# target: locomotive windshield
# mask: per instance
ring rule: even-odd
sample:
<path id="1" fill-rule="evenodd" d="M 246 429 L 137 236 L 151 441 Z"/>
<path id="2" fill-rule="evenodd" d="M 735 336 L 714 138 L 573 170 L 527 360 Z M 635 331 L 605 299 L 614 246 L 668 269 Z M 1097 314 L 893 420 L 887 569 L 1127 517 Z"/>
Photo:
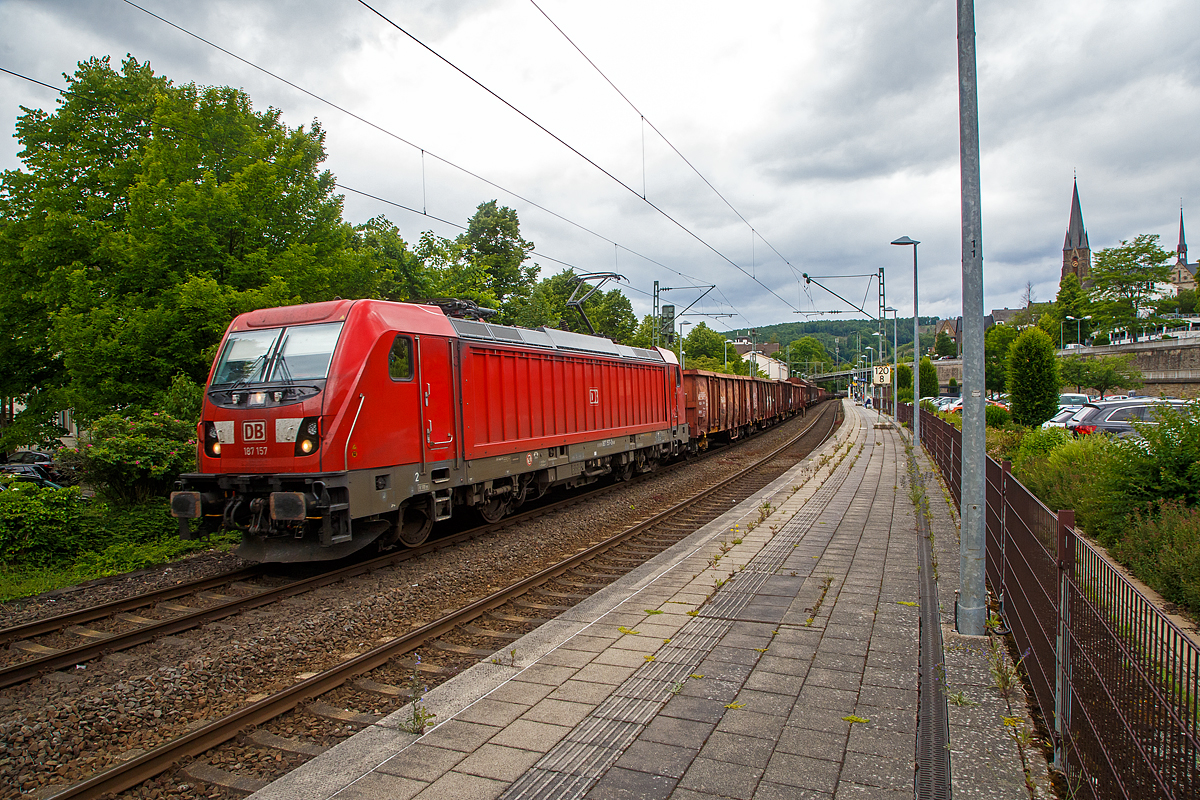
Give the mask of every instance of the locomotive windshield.
<path id="1" fill-rule="evenodd" d="M 343 323 L 333 323 L 235 332 L 230 334 L 216 367 L 212 385 L 282 383 L 326 378 Z"/>

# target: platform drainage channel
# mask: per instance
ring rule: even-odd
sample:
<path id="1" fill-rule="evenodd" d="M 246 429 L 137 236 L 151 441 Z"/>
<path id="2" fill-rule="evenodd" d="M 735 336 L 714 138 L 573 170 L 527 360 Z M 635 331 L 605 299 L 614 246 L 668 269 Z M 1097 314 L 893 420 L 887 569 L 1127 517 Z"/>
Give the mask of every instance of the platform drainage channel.
<path id="1" fill-rule="evenodd" d="M 915 800 L 950 800 L 950 764 L 947 702 L 943 683 L 938 676 L 944 674 L 943 645 L 928 523 L 923 507 L 916 512 L 919 542 L 920 632 L 919 636 L 920 674 L 917 731 L 917 766 Z M 909 479 L 924 483 L 915 461 L 910 455 Z M 928 503 L 922 490 L 922 503 Z"/>

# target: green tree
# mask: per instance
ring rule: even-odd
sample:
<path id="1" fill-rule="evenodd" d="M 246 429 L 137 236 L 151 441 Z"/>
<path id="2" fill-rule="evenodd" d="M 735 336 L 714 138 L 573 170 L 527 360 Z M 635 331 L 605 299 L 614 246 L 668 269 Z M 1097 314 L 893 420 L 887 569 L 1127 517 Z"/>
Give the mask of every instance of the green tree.
<path id="1" fill-rule="evenodd" d="M 1141 373 L 1132 363 L 1132 353 L 1118 356 L 1105 356 L 1098 358 L 1091 362 L 1088 375 L 1089 383 L 1103 397 L 1113 388 L 1118 387 L 1132 389 L 1142 386 Z"/>
<path id="2" fill-rule="evenodd" d="M 988 391 L 995 393 L 1000 393 L 1006 391 L 1007 385 L 1008 363 L 1008 352 L 1012 342 L 1018 337 L 1018 332 L 1015 328 L 1005 324 L 997 324 L 988 329 L 985 335 L 985 386 Z"/>
<path id="3" fill-rule="evenodd" d="M 940 393 L 940 384 L 936 368 L 929 357 L 923 357 L 919 363 L 919 387 L 922 398 L 927 397 L 937 397 Z"/>
<path id="4" fill-rule="evenodd" d="M 1169 281 L 1171 271 L 1168 264 L 1171 254 L 1159 246 L 1159 236 L 1155 234 L 1140 234 L 1131 241 L 1122 241 L 1120 246 L 1103 249 L 1096 254 L 1090 274 L 1093 297 L 1098 302 L 1099 313 L 1109 328 L 1126 328 L 1135 338 L 1141 310 L 1147 307 L 1156 290 L 1156 285 Z"/>
<path id="5" fill-rule="evenodd" d="M 433 297 L 430 278 L 421 260 L 408 246 L 396 226 L 381 215 L 355 227 L 351 247 L 363 259 L 366 269 L 376 276 L 375 297 L 395 301 L 411 301 Z"/>
<path id="6" fill-rule="evenodd" d="M 1075 392 L 1083 392 L 1085 388 L 1092 386 L 1092 372 L 1090 360 L 1081 356 L 1076 355 L 1058 359 L 1058 365 L 1059 375 L 1063 385 L 1075 387 Z"/>
<path id="7" fill-rule="evenodd" d="M 349 248 L 354 231 L 341 220 L 341 198 L 334 194 L 334 176 L 319 169 L 326 155 L 321 127 L 291 129 L 281 123 L 279 110 L 255 112 L 246 93 L 226 87 L 176 86 L 130 56 L 115 71 L 107 58 L 82 61 L 53 113 L 28 108 L 16 123 L 23 167 L 0 175 L 0 264 L 7 277 L 0 306 L 6 314 L 20 301 L 27 309 L 17 322 L 40 320 L 23 331 L 21 345 L 0 351 L 0 358 L 30 357 L 29 366 L 0 362 L 0 374 L 17 375 L 26 386 L 10 386 L 9 394 L 54 398 L 54 403 L 31 403 L 29 413 L 44 414 L 70 405 L 84 423 L 114 408 L 148 407 L 162 402 L 177 372 L 198 385 L 204 381 L 214 350 L 233 314 L 259 307 L 367 294 L 374 290 L 371 268 Z"/>
<path id="8" fill-rule="evenodd" d="M 725 338 L 710 328 L 703 321 L 692 327 L 684 340 L 684 350 L 689 360 L 704 357 L 710 358 L 715 362 L 720 362 L 723 366 L 725 357 Z"/>
<path id="9" fill-rule="evenodd" d="M 941 357 L 952 357 L 957 356 L 957 347 L 953 340 L 944 329 L 937 334 L 934 346 L 935 354 Z"/>
<path id="10" fill-rule="evenodd" d="M 1059 322 L 1064 323 L 1061 334 L 1065 342 L 1081 342 L 1087 340 L 1090 332 L 1090 319 L 1083 319 L 1091 316 L 1091 304 L 1076 274 L 1070 272 L 1060 280 L 1059 294 L 1055 302 L 1056 317 Z"/>
<path id="11" fill-rule="evenodd" d="M 811 365 L 832 363 L 832 359 L 819 339 L 812 336 L 806 336 L 792 342 L 788 345 L 786 358 L 789 363 L 795 365 L 798 371 L 808 371 Z"/>
<path id="12" fill-rule="evenodd" d="M 1055 346 L 1048 335 L 1039 328 L 1028 328 L 1019 335 L 1009 349 L 1008 386 L 1013 419 L 1017 424 L 1036 427 L 1056 414 L 1060 386 L 1055 357 Z"/>
<path id="13" fill-rule="evenodd" d="M 906 363 L 900 363 L 897 368 L 895 379 L 897 387 L 898 402 L 912 402 L 912 390 L 913 376 L 911 366 Z"/>
<path id="14" fill-rule="evenodd" d="M 573 269 L 566 269 L 553 276 L 538 282 L 528 296 L 510 301 L 508 322 L 528 327 L 544 326 L 584 333 L 590 333 L 576 309 L 568 309 L 566 304 L 579 285 Z M 605 292 L 598 292 L 586 301 L 583 307 L 597 334 L 624 344 L 632 343 L 638 330 L 638 323 L 628 299 L 618 288 Z"/>
<path id="15" fill-rule="evenodd" d="M 521 236 L 518 215 L 514 209 L 497 206 L 497 201 L 493 200 L 480 204 L 468 224 L 467 230 L 456 239 L 469 258 L 484 270 L 489 278 L 489 285 L 498 302 L 504 304 L 511 296 L 524 297 L 533 289 L 538 271 L 538 266 L 525 264 L 535 245 Z"/>

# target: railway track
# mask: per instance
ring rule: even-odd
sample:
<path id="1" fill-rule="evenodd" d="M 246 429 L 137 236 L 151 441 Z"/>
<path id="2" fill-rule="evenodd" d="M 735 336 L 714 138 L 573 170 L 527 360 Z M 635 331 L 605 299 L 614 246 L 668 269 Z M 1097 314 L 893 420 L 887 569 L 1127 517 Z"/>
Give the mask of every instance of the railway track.
<path id="1" fill-rule="evenodd" d="M 434 682 L 486 657 L 493 657 L 507 643 L 593 593 L 757 491 L 818 445 L 833 429 L 838 404 L 825 404 L 800 433 L 756 463 L 719 484 L 488 595 L 366 651 L 347 655 L 336 666 L 303 677 L 279 692 L 259 698 L 232 713 L 196 726 L 177 738 L 54 792 L 38 792 L 42 798 L 92 798 L 158 780 L 153 794 L 188 796 L 197 782 L 237 797 L 268 781 L 262 768 L 250 775 L 228 768 L 244 759 L 219 752 L 243 731 L 259 728 L 232 748 L 275 752 L 266 758 L 285 772 L 324 748 L 290 733 L 299 726 L 286 721 L 300 714 L 316 716 L 345 736 L 402 705 L 409 694 L 399 676 L 409 673 Z M 463 540 L 479 537 L 496 528 L 517 525 L 533 517 L 561 512 L 564 504 L 554 504 L 408 551 L 403 551 L 227 602 L 191 614 L 198 625 L 275 601 L 266 595 L 290 596 L 350 579 L 399 561 L 424 556 Z M 568 500 L 565 506 L 596 501 L 595 492 Z M 208 757 L 188 763 L 178 773 L 170 773 L 172 766 L 206 753 Z M 163 621 L 166 630 L 184 623 L 183 618 Z M 347 702 L 369 711 L 346 711 Z M 403 659 L 416 651 L 421 659 Z M 151 635 L 144 629 L 135 636 Z M 51 669 L 45 661 L 39 670 Z"/>
<path id="2" fill-rule="evenodd" d="M 0 690 L 54 671 L 89 662 L 93 659 L 205 625 L 303 593 L 524 523 L 542 516 L 559 512 L 621 488 L 623 483 L 612 483 L 584 493 L 577 493 L 558 501 L 544 504 L 496 522 L 446 536 L 416 548 L 400 550 L 276 586 L 251 583 L 264 577 L 264 566 L 258 565 L 153 591 L 0 630 L 0 646 L 7 646 L 10 663 L 0 665 Z M 688 462 L 676 462 L 657 474 L 684 468 Z M 707 452 L 704 457 L 722 454 L 724 447 Z M 188 606 L 174 601 L 185 599 L 192 603 Z M 641 482 L 652 476 L 643 475 L 634 480 Z M 225 593 L 212 591 L 224 587 Z"/>

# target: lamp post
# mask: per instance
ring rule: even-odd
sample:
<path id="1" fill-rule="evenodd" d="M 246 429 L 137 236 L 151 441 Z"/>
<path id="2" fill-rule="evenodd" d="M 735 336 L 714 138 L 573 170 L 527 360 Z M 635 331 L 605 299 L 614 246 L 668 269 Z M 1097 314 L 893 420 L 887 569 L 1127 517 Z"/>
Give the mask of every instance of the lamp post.
<path id="1" fill-rule="evenodd" d="M 885 315 L 890 312 L 893 316 L 893 370 L 892 374 L 893 400 L 892 412 L 894 420 L 898 419 L 898 358 L 897 339 L 898 317 L 897 309 L 889 307 L 884 308 Z"/>
<path id="2" fill-rule="evenodd" d="M 680 368 L 681 370 L 685 368 L 685 357 L 683 345 L 683 330 L 684 326 L 691 325 L 692 323 L 685 321 L 681 321 L 679 327 L 679 352 Z"/>
<path id="3" fill-rule="evenodd" d="M 1086 315 L 1079 318 L 1075 318 L 1068 316 L 1067 319 L 1074 319 L 1077 323 L 1077 336 L 1076 343 L 1082 344 L 1081 337 L 1081 320 L 1089 320 L 1092 318 L 1091 315 Z"/>
<path id="4" fill-rule="evenodd" d="M 870 351 L 870 363 L 869 370 L 867 374 L 867 385 L 869 388 L 873 407 L 875 404 L 874 376 L 874 360 L 876 348 L 867 345 L 866 350 Z"/>
<path id="5" fill-rule="evenodd" d="M 890 244 L 903 246 L 912 245 L 914 272 L 914 314 L 913 327 L 914 331 L 913 370 L 913 442 L 919 446 L 920 438 L 919 415 L 919 403 L 920 399 L 919 382 L 919 327 L 918 304 L 918 270 L 917 247 L 919 241 L 913 240 L 906 236 L 902 236 Z"/>

